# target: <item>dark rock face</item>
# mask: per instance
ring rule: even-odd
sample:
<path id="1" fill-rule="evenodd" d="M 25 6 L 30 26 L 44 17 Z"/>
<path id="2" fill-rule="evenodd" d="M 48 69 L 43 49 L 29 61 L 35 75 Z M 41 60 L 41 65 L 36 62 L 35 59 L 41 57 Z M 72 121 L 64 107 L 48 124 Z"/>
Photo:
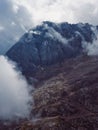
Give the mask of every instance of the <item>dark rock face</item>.
<path id="1" fill-rule="evenodd" d="M 84 53 L 83 50 L 83 45 L 82 45 L 84 41 L 87 42 L 92 43 L 92 42 L 96 37 L 96 35 L 93 29 L 91 28 L 97 28 L 91 25 L 87 24 L 70 24 L 66 23 L 56 24 L 51 22 L 45 21 L 47 22 L 43 22 L 43 24 L 32 29 L 27 33 L 23 35 L 21 39 L 9 50 L 6 54 L 9 58 L 16 62 L 21 69 L 24 74 L 32 75 L 32 72 L 37 71 L 35 70 L 39 67 L 37 66 L 44 66 L 51 65 L 56 63 L 60 63 L 65 59 L 75 57 Z"/>
<path id="2" fill-rule="evenodd" d="M 40 118 L 40 122 L 36 122 L 36 129 L 38 130 L 40 124 L 41 130 L 45 130 L 45 125 L 48 127 L 47 130 L 56 130 L 54 129 L 61 130 L 97 130 L 98 126 L 98 80 L 97 82 L 98 74 L 98 70 L 97 72 L 98 66 L 98 57 L 81 57 L 83 58 L 78 58 L 64 62 L 62 66 L 57 65 L 47 68 L 41 72 L 37 75 L 36 74 L 36 78 L 40 80 L 38 87 L 33 94 L 35 102 L 35 106 L 32 111 L 34 115 Z M 49 126 L 49 124 L 54 124 L 54 126 Z M 46 76 L 51 75 L 50 78 Z M 42 124 L 41 126 L 42 122 L 44 122 L 43 125 Z M 42 83 L 41 85 L 41 81 L 43 81 Z"/>

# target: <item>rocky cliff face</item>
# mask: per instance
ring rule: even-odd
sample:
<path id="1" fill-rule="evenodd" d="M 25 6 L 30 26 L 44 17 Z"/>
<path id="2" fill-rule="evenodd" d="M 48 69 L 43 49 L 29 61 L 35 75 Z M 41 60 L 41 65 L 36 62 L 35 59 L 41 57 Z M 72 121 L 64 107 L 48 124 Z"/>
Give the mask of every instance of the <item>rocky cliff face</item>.
<path id="1" fill-rule="evenodd" d="M 17 62 L 23 73 L 27 76 L 33 77 L 32 80 L 35 86 L 35 89 L 32 95 L 34 99 L 34 105 L 32 108 L 31 115 L 30 119 L 25 120 L 17 122 L 18 123 L 13 122 L 9 124 L 7 124 L 0 122 L 0 130 L 14 130 L 12 129 L 19 130 L 98 130 L 98 57 L 83 55 L 86 53 L 84 47 L 84 43 L 91 44 L 97 37 L 97 27 L 87 24 L 71 24 L 65 23 L 57 24 L 50 22 L 44 22 L 43 24 L 32 29 L 21 38 L 19 42 L 8 51 L 6 55 L 13 60 Z"/>
<path id="2" fill-rule="evenodd" d="M 81 24 L 83 23 L 77 24 L 72 24 L 64 23 L 58 24 L 46 21 L 47 22 L 43 22 L 43 24 L 36 27 L 30 30 L 25 34 L 22 37 L 6 54 L 9 58 L 18 63 L 18 65 L 21 69 L 22 72 L 27 75 L 32 76 L 32 72 L 33 73 L 37 70 L 39 66 L 44 66 L 51 65 L 56 63 L 60 63 L 65 59 L 71 58 L 80 55 L 84 54 L 85 49 L 84 48 L 84 43 L 87 42 L 88 44 L 92 44 L 93 40 L 94 40 L 97 38 L 96 33 L 98 29 L 95 27 L 91 25 L 87 24 Z"/>
<path id="3" fill-rule="evenodd" d="M 58 64 L 46 67 L 42 70 L 42 69 L 39 70 L 34 77 L 38 80 L 37 84 L 35 85 L 35 89 L 32 95 L 34 98 L 34 106 L 32 109 L 31 120 L 25 121 L 23 121 L 16 125 L 16 127 L 14 124 L 14 129 L 17 128 L 17 130 L 97 130 L 98 128 L 98 57 L 94 57 L 82 56 L 84 57 L 79 57 L 74 59 L 66 60 L 68 61 L 65 60 L 62 65 Z M 13 128 L 11 128 L 11 125 L 4 127 L 4 124 L 3 126 L 0 130 L 2 130 L 2 128 L 7 128 L 4 130 L 13 130 Z"/>
<path id="4" fill-rule="evenodd" d="M 98 73 L 97 75 L 98 58 L 90 57 L 83 57 L 81 58 L 77 58 L 66 62 L 65 61 L 63 65 L 59 67 L 59 65 L 54 66 L 45 70 L 43 70 L 43 74 L 41 71 L 41 77 L 39 73 L 36 77 L 40 80 L 40 85 L 39 83 L 38 85 L 38 89 L 36 89 L 33 95 L 35 100 L 35 106 L 33 109 L 33 113 L 36 116 L 41 118 L 40 122 L 36 122 L 41 125 L 38 127 L 38 124 L 36 128 L 41 128 L 42 130 L 49 129 L 56 130 L 54 129 L 61 130 L 96 130 L 98 127 L 98 80 L 97 82 Z"/>

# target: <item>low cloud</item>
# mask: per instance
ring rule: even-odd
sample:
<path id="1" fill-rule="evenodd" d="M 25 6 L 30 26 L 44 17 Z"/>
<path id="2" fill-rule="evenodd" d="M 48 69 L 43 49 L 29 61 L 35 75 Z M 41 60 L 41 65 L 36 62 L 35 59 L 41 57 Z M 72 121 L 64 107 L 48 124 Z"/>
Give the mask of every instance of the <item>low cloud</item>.
<path id="1" fill-rule="evenodd" d="M 97 56 L 98 55 L 98 29 L 96 27 L 92 27 L 92 30 L 95 33 L 95 37 L 93 37 L 93 42 L 92 43 L 89 43 L 89 42 L 85 42 L 84 39 L 82 38 L 82 45 L 85 53 L 86 52 L 88 56 Z M 81 37 L 82 37 L 82 36 Z"/>
<path id="2" fill-rule="evenodd" d="M 29 87 L 30 87 L 27 83 L 25 79 L 21 74 L 21 73 L 16 71 L 15 68 L 15 64 L 13 63 L 3 56 L 0 56 L 0 119 L 6 120 L 10 120 L 20 118 L 24 118 L 29 116 L 30 108 L 31 97 L 29 93 Z"/>
<path id="3" fill-rule="evenodd" d="M 51 27 L 50 28 L 47 24 L 43 26 L 45 26 L 45 30 L 46 29 L 49 31 L 47 32 L 46 32 L 45 36 L 47 37 L 51 37 L 52 39 L 57 40 L 62 43 L 65 44 L 69 43 L 67 42 L 69 41 L 65 38 L 59 33 L 54 29 Z"/>
<path id="4" fill-rule="evenodd" d="M 84 50 L 87 54 L 89 56 L 97 56 L 98 54 L 98 39 L 96 40 L 94 40 L 93 43 L 88 43 L 84 42 L 83 45 L 84 43 Z"/>

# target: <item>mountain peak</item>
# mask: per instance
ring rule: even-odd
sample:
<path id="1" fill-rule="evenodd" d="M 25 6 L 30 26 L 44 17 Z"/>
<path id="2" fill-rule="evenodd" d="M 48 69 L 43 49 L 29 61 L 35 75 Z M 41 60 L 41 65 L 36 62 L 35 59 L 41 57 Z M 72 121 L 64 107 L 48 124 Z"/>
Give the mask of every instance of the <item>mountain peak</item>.
<path id="1" fill-rule="evenodd" d="M 43 66 L 51 65 L 56 63 L 60 63 L 65 59 L 72 58 L 81 55 L 83 55 L 85 50 L 84 47 L 84 45 L 85 43 L 90 44 L 97 38 L 97 34 L 96 32 L 98 31 L 96 26 L 93 26 L 87 23 L 85 24 L 80 23 L 78 24 L 68 24 L 67 22 L 63 23 L 54 23 L 49 21 L 45 21 L 40 25 L 36 26 L 35 28 L 31 29 L 26 33 L 22 36 L 22 37 L 6 54 L 9 58 L 16 62 L 17 62 L 18 66 L 21 67 L 21 68 L 24 73 L 28 73 L 29 72 L 30 74 L 35 71 L 38 67 L 39 66 Z"/>

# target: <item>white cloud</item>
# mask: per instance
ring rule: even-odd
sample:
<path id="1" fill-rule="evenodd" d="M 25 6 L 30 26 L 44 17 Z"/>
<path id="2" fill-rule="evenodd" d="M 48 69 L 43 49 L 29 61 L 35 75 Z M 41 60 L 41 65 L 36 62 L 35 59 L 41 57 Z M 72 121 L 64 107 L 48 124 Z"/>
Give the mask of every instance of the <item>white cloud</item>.
<path id="1" fill-rule="evenodd" d="M 96 40 L 94 40 L 93 43 L 91 43 L 83 42 L 83 46 L 85 53 L 86 51 L 89 56 L 97 56 L 98 54 L 98 39 Z"/>
<path id="2" fill-rule="evenodd" d="M 88 54 L 89 55 L 98 55 L 98 39 L 96 42 L 95 40 L 93 44 L 88 44 L 87 48 Z"/>
<path id="3" fill-rule="evenodd" d="M 7 60 L 5 57 L 1 56 L 0 57 L 0 119 L 8 120 L 15 119 L 20 118 L 18 117 L 25 118 L 23 117 L 28 117 L 29 112 L 30 108 L 29 104 L 28 104 L 31 100 L 31 98 L 29 94 L 29 87 L 23 76 L 19 73 L 21 72 L 16 72 L 14 63 L 11 63 L 13 62 Z"/>
<path id="4" fill-rule="evenodd" d="M 50 27 L 46 24 L 44 24 L 44 28 L 48 30 L 48 32 L 46 32 L 45 36 L 47 37 L 51 37 L 52 39 L 57 40 L 62 43 L 65 44 L 69 43 L 67 42 L 69 41 L 65 38 L 59 33 L 54 29 L 51 27 Z"/>
<path id="5" fill-rule="evenodd" d="M 18 0 L 21 5 L 27 8 L 30 13 L 31 13 L 33 21 L 36 23 L 37 21 L 37 23 L 44 20 L 56 21 L 57 22 L 67 21 L 72 23 L 81 22 L 89 22 L 93 24 L 97 24 L 98 22 L 97 14 L 98 14 L 97 0 L 73 0 L 75 1 L 69 0 L 35 0 L 37 1 L 33 0 L 21 0 L 23 1 Z"/>
<path id="6" fill-rule="evenodd" d="M 86 52 L 89 56 L 95 56 L 98 55 L 98 30 L 96 29 L 96 27 L 92 27 L 92 30 L 95 33 L 96 37 L 94 39 L 92 43 L 85 42 L 84 39 L 82 38 L 83 41 L 82 42 L 82 45 L 84 49 L 84 52 Z M 82 36 L 81 37 L 82 37 Z"/>
<path id="7" fill-rule="evenodd" d="M 4 27 L 2 26 L 0 26 L 0 31 L 3 31 L 4 29 Z"/>

